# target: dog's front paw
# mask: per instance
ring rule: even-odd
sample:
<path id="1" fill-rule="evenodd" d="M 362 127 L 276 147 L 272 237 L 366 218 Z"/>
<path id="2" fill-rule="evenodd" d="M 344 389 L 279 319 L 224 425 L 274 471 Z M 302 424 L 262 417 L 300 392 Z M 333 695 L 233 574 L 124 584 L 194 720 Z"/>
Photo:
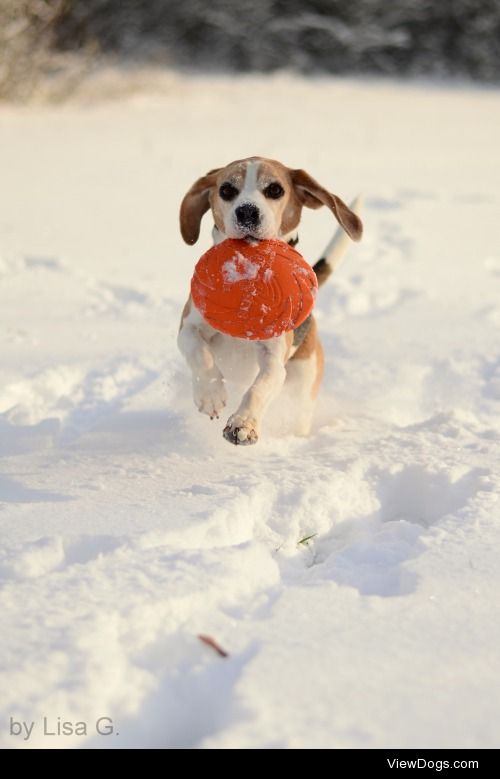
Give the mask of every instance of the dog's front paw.
<path id="1" fill-rule="evenodd" d="M 229 419 L 227 424 L 223 431 L 223 435 L 226 440 L 236 445 L 251 445 L 256 443 L 258 439 L 258 434 L 256 430 L 256 420 L 236 415 L 232 415 Z"/>
<path id="2" fill-rule="evenodd" d="M 200 412 L 208 415 L 211 419 L 218 418 L 223 409 L 226 405 L 227 399 L 227 394 L 223 378 L 217 377 L 206 380 L 199 380 L 194 383 L 193 388 L 194 400 L 196 405 Z"/>

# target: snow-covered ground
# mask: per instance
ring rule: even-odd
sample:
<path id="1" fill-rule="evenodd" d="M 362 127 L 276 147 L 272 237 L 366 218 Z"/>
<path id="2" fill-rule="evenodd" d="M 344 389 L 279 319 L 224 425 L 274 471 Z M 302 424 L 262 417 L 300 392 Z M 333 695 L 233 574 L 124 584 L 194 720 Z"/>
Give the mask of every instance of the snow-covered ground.
<path id="1" fill-rule="evenodd" d="M 497 501 L 500 478 L 500 144 L 500 93 L 495 89 L 353 80 L 302 80 L 282 75 L 273 78 L 217 79 L 168 76 L 120 99 L 78 100 L 60 107 L 0 107 L 0 414 L 1 744 L 5 747 L 499 747 L 500 700 L 500 507 Z M 365 237 L 319 295 L 317 314 L 328 363 L 312 437 L 298 439 L 286 433 L 286 403 L 271 412 L 267 431 L 256 447 L 234 448 L 221 437 L 224 420 L 212 423 L 192 406 L 187 370 L 176 350 L 175 335 L 195 260 L 209 244 L 209 218 L 197 247 L 185 247 L 178 232 L 178 202 L 195 177 L 232 159 L 253 154 L 270 156 L 307 170 L 344 199 L 365 193 Z M 305 212 L 299 249 L 316 260 L 335 227 L 329 212 Z M 43 716 L 52 734 L 60 721 L 87 722 L 87 735 L 43 735 Z M 95 721 L 111 717 L 119 736 L 95 734 Z M 34 724 L 29 737 L 9 735 L 9 720 Z M 226 659 L 198 639 L 208 634 L 230 654 Z"/>

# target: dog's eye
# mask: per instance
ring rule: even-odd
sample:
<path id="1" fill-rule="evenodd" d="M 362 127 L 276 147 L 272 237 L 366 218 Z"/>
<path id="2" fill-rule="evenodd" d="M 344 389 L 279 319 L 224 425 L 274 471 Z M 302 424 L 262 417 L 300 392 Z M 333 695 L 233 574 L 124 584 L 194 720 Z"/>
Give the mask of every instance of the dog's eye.
<path id="1" fill-rule="evenodd" d="M 282 186 L 276 182 L 272 182 L 274 183 L 269 184 L 264 191 L 264 194 L 266 198 L 274 199 L 278 199 L 284 195 L 284 190 Z"/>
<path id="2" fill-rule="evenodd" d="M 235 198 L 238 194 L 238 190 L 230 183 L 226 182 L 226 183 L 222 184 L 219 190 L 219 194 L 222 199 L 226 201 L 229 201 Z"/>

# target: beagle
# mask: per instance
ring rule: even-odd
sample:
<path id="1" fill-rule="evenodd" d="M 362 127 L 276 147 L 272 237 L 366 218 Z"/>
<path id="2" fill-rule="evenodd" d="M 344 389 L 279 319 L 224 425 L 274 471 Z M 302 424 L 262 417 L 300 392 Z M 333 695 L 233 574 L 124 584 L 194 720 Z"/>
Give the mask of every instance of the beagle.
<path id="1" fill-rule="evenodd" d="M 213 419 L 218 418 L 226 404 L 227 396 L 223 372 L 225 354 L 240 367 L 248 367 L 251 382 L 235 412 L 230 415 L 223 431 L 225 440 L 237 445 L 255 444 L 260 434 L 262 418 L 267 407 L 286 382 L 292 387 L 295 406 L 293 428 L 296 434 L 307 435 L 310 429 L 315 398 L 323 375 L 324 356 L 313 315 L 295 330 L 267 340 L 247 341 L 222 334 L 207 323 L 189 298 L 184 308 L 178 338 L 178 345 L 192 372 L 194 401 L 199 411 Z M 324 205 L 330 209 L 342 228 L 330 243 L 323 258 L 314 266 L 319 286 L 324 283 L 340 259 L 348 242 L 345 235 L 355 241 L 361 240 L 362 224 L 356 212 L 356 203 L 349 207 L 337 196 L 330 193 L 302 169 L 290 169 L 279 162 L 259 157 L 251 157 L 211 171 L 194 183 L 183 199 L 180 210 L 180 229 L 184 241 L 192 246 L 198 240 L 202 216 L 211 208 L 214 220 L 213 237 L 215 244 L 228 238 L 279 239 L 294 245 L 298 242 L 297 231 L 303 206 L 316 209 Z"/>

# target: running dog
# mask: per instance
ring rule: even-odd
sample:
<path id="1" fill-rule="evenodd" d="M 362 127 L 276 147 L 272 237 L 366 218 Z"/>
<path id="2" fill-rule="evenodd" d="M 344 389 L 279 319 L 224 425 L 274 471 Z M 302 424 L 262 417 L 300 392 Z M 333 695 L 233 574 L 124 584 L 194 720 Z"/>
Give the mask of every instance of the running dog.
<path id="1" fill-rule="evenodd" d="M 250 374 L 255 377 L 234 413 L 230 415 L 223 431 L 224 439 L 235 445 L 255 445 L 260 434 L 263 415 L 269 404 L 286 383 L 292 385 L 295 409 L 292 427 L 296 434 L 307 435 L 310 429 L 315 400 L 323 375 L 324 355 L 313 315 L 295 330 L 267 340 L 247 341 L 220 333 L 207 323 L 189 298 L 184 308 L 178 338 L 178 345 L 192 372 L 194 401 L 199 411 L 213 419 L 218 418 L 226 405 L 227 396 L 221 362 L 223 353 L 231 352 L 237 363 L 246 363 Z M 210 171 L 195 182 L 184 197 L 180 210 L 180 230 L 185 242 L 192 245 L 198 240 L 202 216 L 211 208 L 214 221 L 213 240 L 218 243 L 228 238 L 279 239 L 294 245 L 298 242 L 297 231 L 303 206 L 314 209 L 324 206 L 330 209 L 341 227 L 328 246 L 323 256 L 314 266 L 320 287 L 339 263 L 350 239 L 360 241 L 362 234 L 362 223 L 356 212 L 359 208 L 359 199 L 349 207 L 336 195 L 332 194 L 302 169 L 292 169 L 277 161 L 259 157 L 250 157 Z"/>

